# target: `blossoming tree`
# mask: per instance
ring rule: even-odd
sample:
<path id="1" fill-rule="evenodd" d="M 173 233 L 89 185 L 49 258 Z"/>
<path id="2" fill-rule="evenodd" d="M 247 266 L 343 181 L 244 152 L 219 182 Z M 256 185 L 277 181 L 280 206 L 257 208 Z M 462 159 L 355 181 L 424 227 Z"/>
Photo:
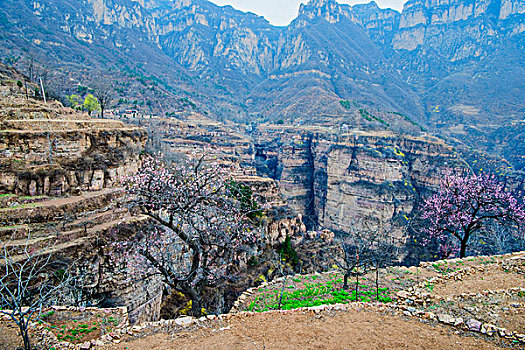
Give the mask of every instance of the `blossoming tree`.
<path id="1" fill-rule="evenodd" d="M 443 178 L 439 192 L 426 199 L 422 209 L 422 218 L 428 220 L 429 226 L 423 230 L 428 234 L 427 244 L 432 239 L 436 239 L 440 246 L 441 253 L 445 258 L 459 251 L 459 257 L 465 257 L 469 239 L 479 231 L 487 224 L 494 221 L 508 225 L 515 225 L 518 229 L 518 233 L 522 236 L 525 223 L 525 209 L 511 193 L 507 191 L 494 175 L 483 173 L 476 175 L 464 176 L 448 173 Z"/>
<path id="2" fill-rule="evenodd" d="M 232 183 L 229 171 L 216 164 L 207 164 L 204 156 L 187 163 L 169 165 L 156 158 L 148 156 L 143 161 L 137 173 L 125 181 L 125 188 L 132 204 L 140 209 L 142 213 L 152 218 L 159 225 L 142 231 L 137 239 L 121 244 L 129 267 L 136 276 L 151 275 L 161 275 L 164 281 L 171 289 L 182 293 L 192 301 L 192 315 L 200 317 L 203 306 L 203 290 L 207 287 L 217 288 L 229 278 L 238 260 L 242 246 L 255 243 L 259 234 L 249 217 L 250 213 L 240 201 L 237 194 L 233 195 Z"/>

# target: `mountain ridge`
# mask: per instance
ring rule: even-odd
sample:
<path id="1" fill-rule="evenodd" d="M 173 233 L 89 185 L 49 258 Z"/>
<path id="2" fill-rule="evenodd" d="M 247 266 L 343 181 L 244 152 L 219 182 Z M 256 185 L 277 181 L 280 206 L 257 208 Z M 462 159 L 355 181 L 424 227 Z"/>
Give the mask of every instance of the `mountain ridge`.
<path id="1" fill-rule="evenodd" d="M 68 67 L 71 81 L 89 80 L 88 74 L 79 75 L 78 70 L 111 68 L 117 71 L 130 71 L 145 77 L 160 78 L 172 95 L 191 98 L 204 110 L 220 118 L 247 121 L 259 119 L 301 118 L 305 121 L 323 115 L 350 116 L 358 110 L 349 110 L 340 105 L 340 101 L 353 101 L 368 113 L 398 112 L 438 131 L 451 125 L 496 123 L 501 126 L 519 119 L 525 111 L 524 102 L 520 102 L 524 89 L 525 64 L 522 56 L 525 44 L 525 7 L 517 0 L 469 0 L 437 1 L 409 0 L 401 13 L 391 9 L 381 9 L 374 3 L 350 6 L 333 0 L 313 0 L 301 6 L 297 18 L 285 27 L 274 26 L 261 16 L 236 10 L 230 6 L 218 6 L 206 0 L 74 0 L 69 2 L 58 0 L 5 0 L 6 6 L 0 10 L 1 56 L 12 60 L 32 56 L 56 70 Z M 170 99 L 158 103 L 168 106 Z M 370 127 L 385 127 L 372 123 Z M 487 98 L 487 90 L 493 98 Z"/>

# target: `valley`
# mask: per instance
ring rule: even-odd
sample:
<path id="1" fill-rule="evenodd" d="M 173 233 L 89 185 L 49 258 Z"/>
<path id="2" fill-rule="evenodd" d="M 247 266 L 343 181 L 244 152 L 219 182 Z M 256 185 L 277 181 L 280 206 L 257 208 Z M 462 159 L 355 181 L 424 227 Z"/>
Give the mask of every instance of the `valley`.
<path id="1" fill-rule="evenodd" d="M 296 18 L 287 26 L 274 26 L 262 17 L 203 0 L 4 0 L 0 9 L 0 263 L 0 348 L 33 349 L 40 349 L 245 348 L 347 348 L 518 348 L 525 343 L 523 262 L 525 215 L 524 136 L 525 98 L 525 8 L 520 0 L 407 0 L 402 12 L 381 8 L 374 2 L 350 6 L 333 0 L 311 0 L 301 4 Z"/>

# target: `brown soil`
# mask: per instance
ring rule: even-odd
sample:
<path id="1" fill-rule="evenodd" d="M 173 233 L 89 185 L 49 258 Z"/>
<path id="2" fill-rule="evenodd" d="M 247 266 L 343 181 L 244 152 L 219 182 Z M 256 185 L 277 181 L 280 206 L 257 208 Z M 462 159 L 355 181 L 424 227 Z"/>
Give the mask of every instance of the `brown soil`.
<path id="1" fill-rule="evenodd" d="M 472 317 L 487 323 L 491 323 L 509 330 L 525 334 L 525 295 L 519 294 L 509 294 L 501 291 L 496 293 L 497 290 L 507 290 L 518 287 L 525 288 L 525 276 L 517 273 L 504 271 L 500 265 L 493 264 L 486 266 L 484 271 L 480 271 L 464 276 L 462 280 L 450 280 L 445 283 L 438 283 L 434 285 L 430 294 L 445 298 L 445 301 L 428 307 L 427 311 L 446 313 L 467 319 Z M 476 296 L 465 298 L 458 297 L 463 293 L 476 293 Z"/>
<path id="2" fill-rule="evenodd" d="M 34 345 L 41 340 L 42 329 L 46 329 L 51 331 L 62 340 L 66 340 L 76 344 L 100 338 L 102 335 L 110 333 L 114 331 L 123 319 L 118 311 L 108 310 L 86 311 L 75 311 L 61 310 L 44 313 L 43 321 L 41 325 L 37 325 L 36 328 L 30 327 L 29 332 L 31 343 Z M 8 349 L 11 350 L 22 348 L 23 344 L 18 327 L 11 321 L 4 318 L 0 318 L 0 350 Z"/>
<path id="3" fill-rule="evenodd" d="M 489 349 L 499 349 L 498 346 L 481 338 L 462 336 L 443 326 L 426 324 L 412 319 L 406 319 L 397 316 L 383 315 L 375 311 L 363 310 L 361 311 L 350 311 L 330 314 L 316 314 L 297 311 L 285 314 L 257 314 L 249 316 L 236 315 L 227 321 L 219 322 L 208 328 L 198 328 L 192 331 L 173 334 L 160 333 L 141 339 L 126 341 L 109 348 L 114 349 L 149 349 L 153 350 L 174 349 L 228 349 L 388 349 L 474 349 L 478 350 Z"/>
<path id="4" fill-rule="evenodd" d="M 441 296 L 458 295 L 462 293 L 480 293 L 488 290 L 507 289 L 517 287 L 525 287 L 525 276 L 514 273 L 509 273 L 502 270 L 501 266 L 497 265 L 487 266 L 487 267 L 484 271 L 480 271 L 476 273 L 466 276 L 461 280 L 448 281 L 446 284 L 437 284 L 433 290 L 434 293 Z"/>
<path id="5" fill-rule="evenodd" d="M 23 346 L 22 339 L 19 334 L 18 327 L 12 322 L 8 322 L 0 319 L 0 349 L 16 349 Z"/>

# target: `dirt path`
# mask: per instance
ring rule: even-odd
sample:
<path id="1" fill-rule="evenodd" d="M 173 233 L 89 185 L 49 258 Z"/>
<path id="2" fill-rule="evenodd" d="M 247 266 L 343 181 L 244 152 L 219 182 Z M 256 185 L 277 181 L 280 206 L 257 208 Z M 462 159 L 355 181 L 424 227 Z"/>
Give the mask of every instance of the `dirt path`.
<path id="1" fill-rule="evenodd" d="M 439 325 L 435 326 L 395 316 L 380 314 L 374 310 L 341 312 L 329 315 L 296 312 L 285 314 L 259 314 L 248 316 L 238 315 L 227 321 L 221 322 L 217 321 L 215 326 L 178 333 L 172 335 L 163 333 L 155 334 L 145 338 L 125 341 L 107 349 L 146 349 L 150 350 L 185 349 L 211 349 L 215 350 L 256 349 L 425 349 L 439 350 L 462 349 L 500 349 L 494 344 L 480 338 L 463 336 L 453 333 L 453 330 Z"/>

